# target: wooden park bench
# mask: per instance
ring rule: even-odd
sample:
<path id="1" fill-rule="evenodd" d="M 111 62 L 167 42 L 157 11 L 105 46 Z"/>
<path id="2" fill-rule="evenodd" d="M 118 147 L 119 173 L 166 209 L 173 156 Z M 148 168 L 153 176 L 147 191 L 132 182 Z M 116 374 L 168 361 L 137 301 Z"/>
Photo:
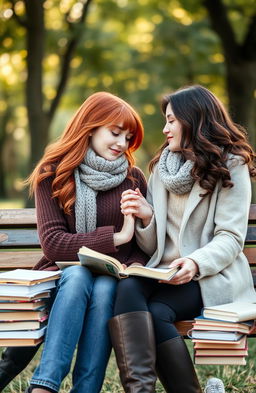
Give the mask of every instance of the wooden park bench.
<path id="1" fill-rule="evenodd" d="M 28 208 L 24 209 L 0 209 L 0 271 L 9 270 L 19 268 L 32 268 L 39 260 L 43 254 L 41 249 L 37 232 L 36 218 L 35 209 Z M 250 264 L 255 286 L 256 288 L 256 204 L 252 204 L 250 210 L 247 235 L 245 245 L 244 252 Z M 186 337 L 187 333 L 192 327 L 192 320 L 191 320 L 177 322 L 176 326 L 181 334 Z M 256 328 L 253 333 L 250 337 L 256 337 Z"/>

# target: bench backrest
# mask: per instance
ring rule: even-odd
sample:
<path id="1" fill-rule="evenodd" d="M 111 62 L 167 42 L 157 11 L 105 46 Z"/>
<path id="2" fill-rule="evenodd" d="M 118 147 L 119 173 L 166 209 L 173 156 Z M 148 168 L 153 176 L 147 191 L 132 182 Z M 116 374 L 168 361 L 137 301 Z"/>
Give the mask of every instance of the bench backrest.
<path id="1" fill-rule="evenodd" d="M 35 208 L 27 208 L 25 209 L 0 209 L 0 269 L 31 268 L 39 261 L 43 254 L 41 249 L 37 232 L 36 217 Z"/>
<path id="2" fill-rule="evenodd" d="M 0 269 L 26 268 L 30 268 L 34 266 L 42 256 L 42 253 L 37 232 L 35 209 L 28 208 L 24 209 L 0 209 Z M 248 230 L 244 250 L 252 269 L 256 285 L 256 270 L 252 268 L 256 269 L 256 205 L 252 204 L 250 208 L 250 212 L 248 226 Z"/>

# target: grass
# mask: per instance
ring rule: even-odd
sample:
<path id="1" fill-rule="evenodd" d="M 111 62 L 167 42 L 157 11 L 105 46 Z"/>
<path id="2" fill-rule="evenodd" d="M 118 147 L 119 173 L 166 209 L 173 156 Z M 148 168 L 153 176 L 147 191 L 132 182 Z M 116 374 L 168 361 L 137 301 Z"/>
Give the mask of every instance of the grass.
<path id="1" fill-rule="evenodd" d="M 227 393 L 255 393 L 256 391 L 256 340 L 251 338 L 249 340 L 249 355 L 247 359 L 247 366 L 195 366 L 202 386 L 205 386 L 207 379 L 212 376 L 218 377 L 223 380 Z M 3 391 L 3 393 L 23 393 L 28 384 L 34 370 L 39 361 L 40 350 L 28 367 L 7 386 Z M 118 371 L 113 353 L 112 353 L 107 370 L 104 384 L 102 389 L 102 393 L 123 393 L 123 389 L 121 386 L 119 379 Z M 60 393 L 68 393 L 71 389 L 71 374 L 69 374 L 63 382 Z M 156 393 L 163 393 L 164 390 L 159 382 L 157 382 Z M 187 343 L 191 352 L 192 350 L 191 342 Z"/>

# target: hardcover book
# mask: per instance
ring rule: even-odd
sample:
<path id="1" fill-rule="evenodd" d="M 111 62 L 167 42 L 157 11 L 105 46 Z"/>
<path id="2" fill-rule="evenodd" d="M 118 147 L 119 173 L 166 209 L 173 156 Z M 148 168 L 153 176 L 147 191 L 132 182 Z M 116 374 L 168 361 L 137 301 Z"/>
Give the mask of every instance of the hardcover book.
<path id="1" fill-rule="evenodd" d="M 14 310 L 8 311 L 1 311 L 0 309 L 0 321 L 12 321 L 31 320 L 40 320 L 44 318 L 48 315 L 48 311 L 45 307 L 43 310 L 22 310 L 18 311 Z"/>
<path id="2" fill-rule="evenodd" d="M 5 302 L 0 300 L 0 310 L 36 310 L 41 309 L 41 308 L 46 306 L 46 302 L 43 300 L 40 299 L 29 302 L 27 301 L 5 301 Z"/>
<path id="3" fill-rule="evenodd" d="M 243 349 L 224 349 L 218 348 L 220 349 L 197 349 L 195 352 L 195 356 L 229 356 L 227 357 L 234 356 L 247 356 L 248 354 L 248 350 L 247 348 Z"/>
<path id="4" fill-rule="evenodd" d="M 17 331 L 0 331 L 0 339 L 38 339 L 45 335 L 46 327 L 45 325 L 43 328 L 33 330 Z"/>
<path id="5" fill-rule="evenodd" d="M 6 295 L 8 296 L 2 295 L 0 293 L 0 302 L 6 302 L 4 301 L 13 302 L 29 302 L 40 299 L 49 298 L 51 293 L 50 290 L 46 290 L 48 291 L 40 292 L 38 294 L 32 295 L 24 296 Z"/>
<path id="6" fill-rule="evenodd" d="M 51 280 L 51 281 L 42 282 L 34 285 L 30 285 L 10 284 L 8 283 L 4 284 L 0 284 L 0 296 L 9 296 L 9 299 L 14 296 L 25 297 L 30 297 L 34 295 L 41 294 L 39 293 L 44 292 L 53 288 L 56 286 L 55 280 Z"/>
<path id="7" fill-rule="evenodd" d="M 215 341 L 209 340 L 205 340 L 193 339 L 192 341 L 194 345 L 194 349 L 243 349 L 247 348 L 247 336 L 243 336 L 240 340 L 234 342 L 230 341 L 226 341 L 214 340 Z"/>
<path id="8" fill-rule="evenodd" d="M 143 266 L 132 266 L 125 268 L 123 266 L 116 258 L 98 252 L 86 247 L 80 247 L 78 255 L 80 262 L 74 262 L 70 261 L 64 262 L 56 262 L 57 266 L 61 269 L 74 264 L 80 264 L 87 267 L 91 270 L 97 273 L 110 275 L 114 276 L 118 278 L 125 278 L 130 275 L 135 276 L 140 276 L 160 280 L 165 280 L 169 281 L 172 279 L 179 269 L 178 267 L 169 268 L 165 269 L 161 268 L 151 268 Z"/>
<path id="9" fill-rule="evenodd" d="M 14 284 L 29 285 L 33 285 L 47 281 L 52 280 L 58 279 L 60 276 L 61 271 L 47 271 L 23 269 L 16 269 L 6 272 L 0 273 L 0 284 Z"/>
<path id="10" fill-rule="evenodd" d="M 204 357 L 195 357 L 194 362 L 198 365 L 202 364 L 215 365 L 246 365 L 246 359 L 242 356 L 234 356 L 228 357 L 222 356 L 224 357 L 217 357 L 219 356 L 213 357 L 206 356 Z"/>
<path id="11" fill-rule="evenodd" d="M 233 341 L 237 341 L 241 338 L 244 335 L 238 332 L 229 332 L 223 331 L 205 330 L 207 331 L 201 330 L 196 330 L 192 329 L 191 334 L 192 339 L 196 339 L 215 340 Z"/>
<path id="12" fill-rule="evenodd" d="M 30 346 L 35 346 L 42 342 L 43 341 L 43 337 L 41 337 L 37 339 L 30 338 L 26 339 L 0 339 L 0 347 L 9 347 L 13 346 L 16 347 L 21 346 L 19 347 Z"/>
<path id="13" fill-rule="evenodd" d="M 196 317 L 194 320 L 193 327 L 195 330 L 204 330 L 225 331 L 234 331 L 243 333 L 248 334 L 252 328 L 254 324 L 254 321 L 250 321 L 242 323 L 229 322 L 218 320 L 208 319 L 201 316 L 200 317 Z"/>
<path id="14" fill-rule="evenodd" d="M 239 322 L 256 319 L 256 303 L 236 302 L 232 302 L 234 303 L 229 303 L 215 306 L 205 307 L 203 311 L 203 316 L 207 318 L 211 318 L 218 319 L 225 321 L 235 322 Z"/>

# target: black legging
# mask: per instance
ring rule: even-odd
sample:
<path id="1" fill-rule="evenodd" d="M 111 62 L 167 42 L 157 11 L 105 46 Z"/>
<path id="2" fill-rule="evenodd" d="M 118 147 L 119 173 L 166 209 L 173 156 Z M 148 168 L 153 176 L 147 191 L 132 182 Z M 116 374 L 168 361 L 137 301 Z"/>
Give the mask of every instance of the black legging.
<path id="1" fill-rule="evenodd" d="M 186 319 L 192 319 L 200 314 L 203 306 L 200 288 L 198 282 L 192 280 L 188 284 L 178 285 L 164 284 L 152 279 L 134 277 L 130 277 L 126 279 L 123 279 L 118 283 L 117 294 L 114 311 L 115 316 L 121 314 L 136 311 L 147 311 L 151 312 L 153 318 L 156 338 L 156 343 L 159 344 L 172 338 L 179 336 L 179 334 L 173 323 L 173 322 Z"/>

